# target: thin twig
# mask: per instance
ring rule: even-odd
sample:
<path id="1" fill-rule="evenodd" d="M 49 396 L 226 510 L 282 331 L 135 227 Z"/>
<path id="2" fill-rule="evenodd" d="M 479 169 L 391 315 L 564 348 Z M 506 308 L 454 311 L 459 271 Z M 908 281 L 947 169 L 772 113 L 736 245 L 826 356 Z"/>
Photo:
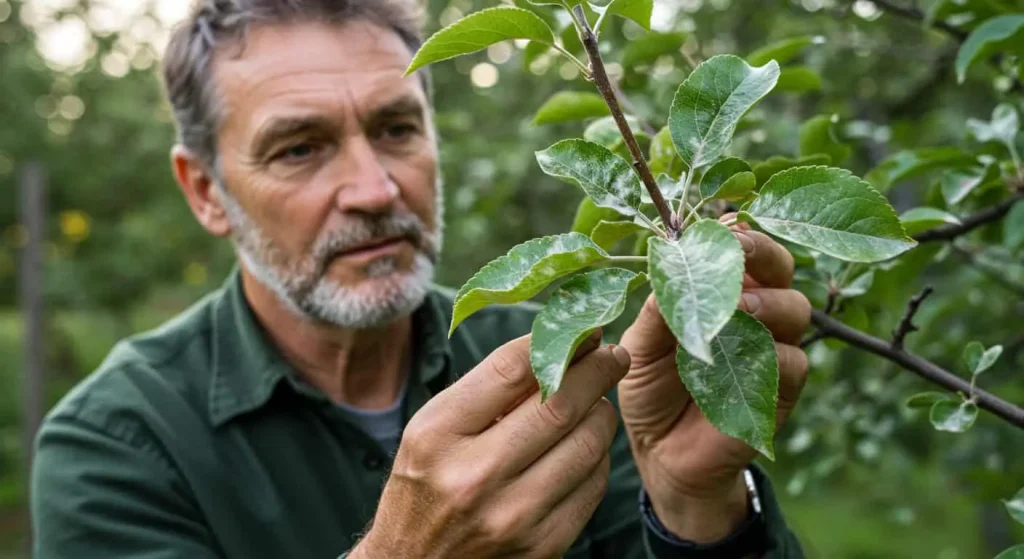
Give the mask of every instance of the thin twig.
<path id="1" fill-rule="evenodd" d="M 651 199 L 671 237 L 676 238 L 679 232 L 679 223 L 662 194 L 656 182 L 622 111 L 609 79 L 600 54 L 596 37 L 586 18 L 581 5 L 577 5 L 573 10 L 581 30 L 580 37 L 590 61 L 592 79 L 606 103 L 632 156 L 632 164 L 650 195 Z"/>
<path id="2" fill-rule="evenodd" d="M 1002 219 L 1016 203 L 1024 199 L 1024 190 L 1017 190 L 1014 194 L 1000 202 L 964 219 L 958 224 L 946 224 L 917 234 L 912 237 L 920 243 L 936 241 L 946 241 L 954 239 L 971 231 L 980 226 Z"/>
<path id="3" fill-rule="evenodd" d="M 828 297 L 825 308 L 823 312 L 827 315 L 831 314 L 835 308 L 835 305 L 839 292 L 837 289 L 830 287 L 829 290 Z"/>
<path id="4" fill-rule="evenodd" d="M 812 314 L 812 322 L 824 336 L 839 339 L 861 349 L 885 358 L 929 381 L 951 392 L 966 394 L 972 393 L 970 383 L 929 361 L 900 349 L 893 348 L 890 343 L 850 327 L 816 309 Z M 979 408 L 984 409 L 1005 420 L 1014 426 L 1024 429 L 1024 409 L 983 390 L 974 388 L 974 400 Z"/>
<path id="5" fill-rule="evenodd" d="M 827 338 L 829 336 L 820 330 L 817 330 L 811 335 L 806 338 L 800 343 L 800 348 L 805 349 L 810 346 L 817 342 Z"/>
<path id="6" fill-rule="evenodd" d="M 926 286 L 920 293 L 911 298 L 909 302 L 905 313 L 900 323 L 893 333 L 892 348 L 902 351 L 905 338 L 908 334 L 920 330 L 912 321 L 923 301 L 934 292 L 933 286 Z"/>

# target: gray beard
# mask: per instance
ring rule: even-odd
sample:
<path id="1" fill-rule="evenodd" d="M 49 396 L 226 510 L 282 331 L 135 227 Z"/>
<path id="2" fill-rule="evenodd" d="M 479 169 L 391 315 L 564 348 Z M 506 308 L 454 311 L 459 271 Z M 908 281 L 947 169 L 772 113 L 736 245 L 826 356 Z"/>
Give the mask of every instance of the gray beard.
<path id="1" fill-rule="evenodd" d="M 315 242 L 311 251 L 297 260 L 288 259 L 283 250 L 254 223 L 237 201 L 221 185 L 217 188 L 232 229 L 232 235 L 240 261 L 255 279 L 273 292 L 286 308 L 301 317 L 351 329 L 365 329 L 383 326 L 411 313 L 422 304 L 430 288 L 443 237 L 443 186 L 438 179 L 435 212 L 436 231 L 430 232 L 422 221 L 412 213 L 349 217 L 342 229 L 323 234 Z M 410 271 L 400 271 L 395 257 L 383 257 L 370 262 L 364 271 L 369 279 L 357 288 L 347 288 L 325 276 L 328 265 L 337 254 L 357 245 L 384 236 L 404 236 L 418 248 Z"/>

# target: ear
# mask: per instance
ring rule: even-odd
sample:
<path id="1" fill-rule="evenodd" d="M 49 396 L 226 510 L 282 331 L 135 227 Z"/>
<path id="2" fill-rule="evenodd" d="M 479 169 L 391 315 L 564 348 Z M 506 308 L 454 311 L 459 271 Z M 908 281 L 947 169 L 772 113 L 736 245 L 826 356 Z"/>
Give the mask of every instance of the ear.
<path id="1" fill-rule="evenodd" d="M 221 237 L 227 236 L 231 230 L 230 223 L 225 212 L 218 193 L 214 177 L 203 162 L 182 145 L 175 145 L 171 150 L 172 169 L 176 180 L 186 199 L 192 212 L 201 225 L 213 235 Z"/>

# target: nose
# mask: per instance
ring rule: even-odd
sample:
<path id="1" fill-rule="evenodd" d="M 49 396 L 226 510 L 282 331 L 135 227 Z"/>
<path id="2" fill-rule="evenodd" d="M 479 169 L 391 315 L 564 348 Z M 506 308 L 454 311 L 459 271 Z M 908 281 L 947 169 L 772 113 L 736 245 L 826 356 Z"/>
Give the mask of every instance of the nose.
<path id="1" fill-rule="evenodd" d="M 364 135 L 351 135 L 345 145 L 341 162 L 343 179 L 336 195 L 336 204 L 342 212 L 385 213 L 391 209 L 399 197 L 399 188 L 381 162 L 369 140 Z"/>

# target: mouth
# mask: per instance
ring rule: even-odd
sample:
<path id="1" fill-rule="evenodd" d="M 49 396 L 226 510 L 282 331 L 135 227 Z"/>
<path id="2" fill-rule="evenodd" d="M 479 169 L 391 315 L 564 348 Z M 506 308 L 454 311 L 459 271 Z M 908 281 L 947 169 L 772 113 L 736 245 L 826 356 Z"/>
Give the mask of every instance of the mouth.
<path id="1" fill-rule="evenodd" d="M 371 240 L 371 241 L 345 250 L 335 256 L 340 259 L 351 260 L 370 260 L 384 256 L 395 254 L 403 249 L 405 245 L 412 243 L 407 237 L 397 236 Z"/>

